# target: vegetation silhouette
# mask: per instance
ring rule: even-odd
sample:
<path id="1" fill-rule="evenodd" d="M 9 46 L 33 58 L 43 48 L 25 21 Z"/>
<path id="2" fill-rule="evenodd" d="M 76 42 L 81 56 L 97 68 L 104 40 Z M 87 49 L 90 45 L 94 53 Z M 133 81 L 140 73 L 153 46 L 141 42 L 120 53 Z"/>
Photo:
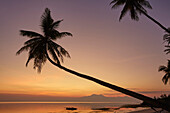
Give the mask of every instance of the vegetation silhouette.
<path id="1" fill-rule="evenodd" d="M 170 33 L 170 30 L 169 30 L 161 24 L 156 20 L 150 16 L 148 14 L 146 9 L 145 8 L 153 9 L 152 8 L 150 4 L 147 0 L 114 0 L 109 4 L 112 5 L 112 9 L 118 8 L 120 6 L 124 5 L 122 12 L 121 10 L 121 14 L 119 20 L 119 22 L 122 18 L 123 17 L 124 17 L 129 10 L 132 21 L 133 20 L 134 20 L 138 21 L 139 19 L 138 15 L 144 14 L 142 15 L 144 15 L 154 22 L 164 30 L 169 33 Z"/>
<path id="2" fill-rule="evenodd" d="M 163 65 L 159 67 L 158 71 L 163 71 L 165 74 L 162 79 L 163 83 L 166 85 L 168 81 L 170 78 L 170 60 L 168 60 L 168 62 L 167 66 L 163 66 Z"/>
<path id="3" fill-rule="evenodd" d="M 43 32 L 43 35 L 40 34 L 32 31 L 29 31 L 21 30 L 20 33 L 22 36 L 26 36 L 30 38 L 32 38 L 31 39 L 25 42 L 23 47 L 15 54 L 19 55 L 19 54 L 24 51 L 28 51 L 29 56 L 28 57 L 28 61 L 27 59 L 26 66 L 27 66 L 30 60 L 34 59 L 34 69 L 37 69 L 38 72 L 41 72 L 42 66 L 46 62 L 47 58 L 52 64 L 65 71 L 75 75 L 79 77 L 84 78 L 88 80 L 92 81 L 106 87 L 120 92 L 138 99 L 143 101 L 154 107 L 160 107 L 166 110 L 170 111 L 170 109 L 166 104 L 155 100 L 151 98 L 135 92 L 119 87 L 98 79 L 75 71 L 67 68 L 61 65 L 60 60 L 63 61 L 63 57 L 70 57 L 69 53 L 62 47 L 58 44 L 53 41 L 61 38 L 65 36 L 72 36 L 72 34 L 68 32 L 60 32 L 55 29 L 59 27 L 59 23 L 63 20 L 61 20 L 54 22 L 54 21 L 51 16 L 50 11 L 48 8 L 46 8 L 44 13 L 41 18 L 41 28 Z M 53 59 L 53 61 L 50 57 L 48 53 L 50 53 Z"/>
<path id="4" fill-rule="evenodd" d="M 62 61 L 63 63 L 63 56 L 71 58 L 68 52 L 61 46 L 53 41 L 61 38 L 65 36 L 72 36 L 72 34 L 68 32 L 60 32 L 55 29 L 59 27 L 59 24 L 64 20 L 60 20 L 53 22 L 55 21 L 51 18 L 50 11 L 48 8 L 46 8 L 44 13 L 41 18 L 41 28 L 44 34 L 42 35 L 38 33 L 32 31 L 20 30 L 20 34 L 23 36 L 27 36 L 27 37 L 31 38 L 31 39 L 25 42 L 23 47 L 15 54 L 19 55 L 21 52 L 25 51 L 29 51 L 29 55 L 28 59 L 26 63 L 26 67 L 27 66 L 30 60 L 34 59 L 34 69 L 38 68 L 37 69 L 37 70 L 40 74 L 42 67 L 42 66 L 46 61 L 48 55 L 47 50 L 52 56 L 54 61 L 56 61 L 59 66 L 60 64 L 60 60 Z M 59 57 L 60 59 L 59 61 Z"/>
<path id="5" fill-rule="evenodd" d="M 123 108 L 132 108 L 145 107 L 149 107 L 151 106 L 148 106 L 148 104 L 144 102 L 143 102 L 139 104 L 130 104 L 124 105 L 118 108 L 118 109 Z M 159 97 L 155 97 L 153 98 L 159 101 L 165 102 L 165 103 L 169 104 L 170 107 L 170 95 L 163 94 Z M 160 113 L 164 110 L 157 111 L 155 108 L 151 107 L 152 110 L 153 108 L 153 110 L 157 112 L 155 113 Z"/>
<path id="6" fill-rule="evenodd" d="M 166 33 L 163 37 L 164 43 L 167 43 L 167 45 L 165 45 L 166 50 L 165 48 L 164 53 L 165 51 L 167 55 L 168 54 L 170 53 L 170 33 Z M 170 28 L 167 29 L 170 30 Z"/>
<path id="7" fill-rule="evenodd" d="M 166 33 L 163 37 L 164 43 L 167 43 L 167 45 L 170 45 L 170 33 Z M 167 29 L 170 31 L 170 28 Z"/>
<path id="8" fill-rule="evenodd" d="M 159 71 L 163 71 L 165 74 L 162 79 L 163 83 L 166 85 L 168 81 L 170 78 L 170 60 L 168 60 L 168 62 L 167 66 L 165 66 L 161 65 L 158 70 Z M 166 33 L 163 37 L 164 43 L 168 43 L 164 46 L 167 48 L 163 51 L 166 52 L 166 54 L 169 54 L 170 52 L 170 33 Z M 170 30 L 170 28 L 167 29 Z"/>

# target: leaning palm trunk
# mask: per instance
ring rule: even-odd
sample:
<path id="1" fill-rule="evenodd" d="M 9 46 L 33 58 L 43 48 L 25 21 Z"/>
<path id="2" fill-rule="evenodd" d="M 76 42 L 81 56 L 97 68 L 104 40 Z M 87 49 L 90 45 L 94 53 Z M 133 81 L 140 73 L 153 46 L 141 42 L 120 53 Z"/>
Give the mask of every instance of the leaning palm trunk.
<path id="1" fill-rule="evenodd" d="M 51 60 L 47 52 L 46 51 L 46 56 L 47 58 L 51 63 L 59 68 L 64 70 L 70 73 L 78 76 L 79 77 L 84 78 L 88 80 L 92 81 L 106 87 L 117 91 L 130 96 L 138 99 L 143 101 L 147 103 L 152 107 L 159 107 L 164 109 L 168 111 L 170 111 L 170 108 L 167 107 L 169 106 L 164 103 L 158 101 L 151 98 L 135 92 L 119 87 L 115 85 L 113 85 L 109 83 L 103 81 L 87 75 L 79 73 L 73 70 L 67 69 L 69 68 L 64 67 L 59 64 L 58 64 Z"/>
<path id="2" fill-rule="evenodd" d="M 164 30 L 168 33 L 170 33 L 170 31 L 156 20 L 150 16 L 145 12 L 139 8 L 137 7 L 139 6 L 135 5 L 138 10 L 147 17 L 154 22 Z"/>

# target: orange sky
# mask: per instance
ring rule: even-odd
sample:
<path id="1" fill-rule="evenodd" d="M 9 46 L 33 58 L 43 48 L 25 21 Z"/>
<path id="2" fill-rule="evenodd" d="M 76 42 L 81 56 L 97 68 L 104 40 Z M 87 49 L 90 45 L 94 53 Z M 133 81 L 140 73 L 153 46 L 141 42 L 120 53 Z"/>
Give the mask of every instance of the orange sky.
<path id="1" fill-rule="evenodd" d="M 162 83 L 161 79 L 164 73 L 158 73 L 158 67 L 161 65 L 166 65 L 168 56 L 163 53 L 164 47 L 162 37 L 165 32 L 152 22 L 142 15 L 139 22 L 131 21 L 128 14 L 121 22 L 117 21 L 121 10 L 112 10 L 109 5 L 110 1 L 86 0 L 74 0 L 76 1 L 58 0 L 47 1 L 45 0 L 35 0 L 23 1 L 17 0 L 15 1 L 7 0 L 4 1 L 0 1 L 0 14 L 2 15 L 0 23 L 0 56 L 1 54 L 0 63 L 0 93 L 29 94 L 37 94 L 61 96 L 85 96 L 93 94 L 103 94 L 107 96 L 119 96 L 121 95 L 104 87 L 89 81 L 80 78 L 63 71 L 54 66 L 48 62 L 44 66 L 41 74 L 38 74 L 32 67 L 32 61 L 26 69 L 25 64 L 27 57 L 27 53 L 22 54 L 19 56 L 15 56 L 16 51 L 20 48 L 27 39 L 28 38 L 19 36 L 19 30 L 23 29 L 26 30 L 30 30 L 40 32 L 40 18 L 46 7 L 50 9 L 52 13 L 52 16 L 55 20 L 64 19 L 60 26 L 59 31 L 68 31 L 72 33 L 74 37 L 65 37 L 57 42 L 67 50 L 68 50 L 71 56 L 71 59 L 66 59 L 63 65 L 70 68 L 78 71 L 101 79 L 119 86 L 150 95 L 150 96 L 163 94 L 166 91 L 170 91 L 170 86 Z M 168 27 L 170 24 L 169 20 L 170 16 L 167 10 L 170 10 L 168 6 L 169 0 L 164 0 L 164 4 L 160 0 L 156 0 L 150 2 L 153 7 L 153 11 L 149 10 L 149 14 L 156 18 L 163 24 Z"/>

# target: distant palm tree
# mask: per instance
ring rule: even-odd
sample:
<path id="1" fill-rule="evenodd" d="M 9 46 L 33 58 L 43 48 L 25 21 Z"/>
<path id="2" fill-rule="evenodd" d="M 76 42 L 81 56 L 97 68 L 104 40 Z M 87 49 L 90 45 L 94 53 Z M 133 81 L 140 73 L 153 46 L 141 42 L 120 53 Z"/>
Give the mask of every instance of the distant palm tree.
<path id="1" fill-rule="evenodd" d="M 164 30 L 169 33 L 170 33 L 170 31 L 165 27 L 153 18 L 147 14 L 147 12 L 145 8 L 153 9 L 152 8 L 150 4 L 147 0 L 114 0 L 109 4 L 111 4 L 113 9 L 118 7 L 124 5 L 122 12 L 121 10 L 121 14 L 119 20 L 119 21 L 121 20 L 123 16 L 125 16 L 128 11 L 130 12 L 131 19 L 138 21 L 139 19 L 138 14 L 143 14 L 147 17 L 154 22 Z"/>
<path id="2" fill-rule="evenodd" d="M 166 33 L 163 37 L 164 42 L 166 42 L 169 46 L 170 44 L 170 33 Z M 167 29 L 170 31 L 170 28 Z"/>
<path id="3" fill-rule="evenodd" d="M 29 52 L 29 56 L 27 62 L 26 61 L 26 66 L 28 65 L 29 61 L 33 59 L 34 61 L 34 68 L 38 70 L 38 72 L 41 72 L 42 67 L 44 63 L 45 63 L 47 59 L 54 65 L 61 69 L 66 71 L 70 73 L 86 79 L 97 83 L 108 88 L 118 91 L 125 94 L 144 101 L 150 105 L 156 107 L 162 107 L 162 108 L 170 111 L 170 108 L 169 108 L 163 103 L 157 101 L 151 98 L 123 88 L 111 84 L 95 78 L 84 74 L 79 73 L 73 70 L 69 69 L 65 67 L 60 64 L 60 60 L 63 61 L 63 56 L 68 57 L 70 57 L 69 53 L 62 47 L 58 44 L 53 41 L 61 38 L 64 36 L 72 36 L 72 34 L 68 32 L 60 32 L 54 29 L 59 27 L 59 23 L 63 20 L 61 20 L 54 22 L 55 21 L 51 18 L 50 11 L 48 8 L 46 8 L 44 14 L 42 15 L 41 26 L 43 33 L 43 35 L 40 34 L 32 31 L 28 31 L 22 30 L 20 32 L 22 36 L 26 36 L 30 38 L 32 38 L 31 39 L 25 42 L 23 47 L 15 54 L 19 55 L 19 54 L 24 51 L 28 51 Z M 48 53 L 50 53 L 53 59 L 53 61 L 50 57 Z"/>
<path id="4" fill-rule="evenodd" d="M 170 78 L 170 60 L 168 60 L 168 62 L 167 66 L 163 66 L 163 65 L 159 67 L 158 71 L 162 71 L 166 73 L 165 74 L 162 79 L 163 83 L 166 85 L 168 81 Z"/>
<path id="5" fill-rule="evenodd" d="M 166 54 L 169 54 L 170 52 L 170 33 L 166 33 L 163 37 L 164 43 L 168 44 L 164 46 L 167 48 L 163 51 L 166 52 Z M 170 30 L 170 28 L 167 29 Z"/>

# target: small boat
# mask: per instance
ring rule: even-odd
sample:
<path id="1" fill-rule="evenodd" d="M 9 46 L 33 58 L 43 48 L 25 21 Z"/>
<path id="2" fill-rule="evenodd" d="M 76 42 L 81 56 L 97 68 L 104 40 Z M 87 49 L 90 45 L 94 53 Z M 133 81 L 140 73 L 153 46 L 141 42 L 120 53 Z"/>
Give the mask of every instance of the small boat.
<path id="1" fill-rule="evenodd" d="M 66 110 L 77 110 L 77 108 L 73 107 L 66 107 Z"/>
<path id="2" fill-rule="evenodd" d="M 100 110 L 107 111 L 111 109 L 109 108 L 92 108 L 92 110 Z"/>

